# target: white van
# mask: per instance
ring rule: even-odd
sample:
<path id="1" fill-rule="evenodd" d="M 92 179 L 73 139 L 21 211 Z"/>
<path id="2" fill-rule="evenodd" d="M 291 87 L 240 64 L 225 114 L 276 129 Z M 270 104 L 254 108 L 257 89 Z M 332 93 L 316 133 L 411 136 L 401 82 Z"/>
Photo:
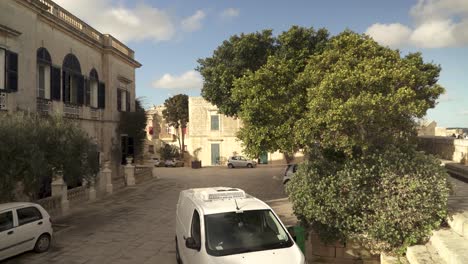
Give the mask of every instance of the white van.
<path id="1" fill-rule="evenodd" d="M 52 235 L 52 226 L 49 214 L 40 205 L 31 203 L 7 203 L 5 204 L 0 204 L 0 261 L 7 258 L 17 255 L 24 252 L 33 250 L 39 253 L 47 251 L 50 247 Z"/>
<path id="2" fill-rule="evenodd" d="M 304 256 L 279 218 L 268 205 L 258 199 L 247 194 L 243 190 L 226 187 L 215 187 L 184 190 L 180 194 L 177 206 L 176 225 L 176 257 L 178 263 L 191 264 L 247 264 L 252 263 L 287 264 L 306 264 Z"/>

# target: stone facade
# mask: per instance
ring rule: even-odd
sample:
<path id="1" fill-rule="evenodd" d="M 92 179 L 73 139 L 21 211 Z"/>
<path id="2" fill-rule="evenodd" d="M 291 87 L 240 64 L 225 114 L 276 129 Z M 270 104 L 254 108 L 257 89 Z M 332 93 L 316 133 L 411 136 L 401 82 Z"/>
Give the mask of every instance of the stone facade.
<path id="1" fill-rule="evenodd" d="M 461 163 L 468 164 L 468 139 L 456 139 L 452 137 L 433 137 L 426 136 L 422 137 L 419 137 L 419 148 L 430 154 L 436 155 L 438 157 L 442 159 L 449 160 Z"/>
<path id="2" fill-rule="evenodd" d="M 134 58 L 134 52 L 110 35 L 102 34 L 50 0 L 2 0 L 0 4 L 0 51 L 17 56 L 17 67 L 11 78 L 8 74 L 8 62 L 0 68 L 6 67 L 6 81 L 0 77 L 0 97 L 4 104 L 0 103 L 0 110 L 11 112 L 22 110 L 49 115 L 57 113 L 75 120 L 97 143 L 103 160 L 112 160 L 112 151 L 120 146 L 121 139 L 116 130 L 119 119 L 119 111 L 133 111 L 135 94 L 135 69 L 141 66 Z M 119 164 L 115 161 L 111 164 L 114 178 L 118 175 Z M 127 99 L 122 103 L 122 91 Z M 12 86 L 16 79 L 16 86 Z M 46 91 L 41 94 L 41 89 Z"/>
<path id="3" fill-rule="evenodd" d="M 187 135 L 187 152 L 193 156 L 194 150 L 201 148 L 198 158 L 202 161 L 203 166 L 225 165 L 229 156 L 236 155 L 244 155 L 242 145 L 236 135 L 242 125 L 242 120 L 229 117 L 218 113 L 217 107 L 208 102 L 201 97 L 189 97 L 189 121 Z M 268 163 L 285 163 L 283 155 L 278 152 L 273 153 L 265 153 L 266 158 Z M 295 156 L 302 156 L 299 152 Z"/>

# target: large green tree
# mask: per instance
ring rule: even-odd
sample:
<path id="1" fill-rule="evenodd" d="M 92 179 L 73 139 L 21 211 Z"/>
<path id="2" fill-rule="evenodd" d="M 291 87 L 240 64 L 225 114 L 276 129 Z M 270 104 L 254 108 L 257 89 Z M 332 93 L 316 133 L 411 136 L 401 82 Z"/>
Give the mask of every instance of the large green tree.
<path id="1" fill-rule="evenodd" d="M 258 156 L 261 151 L 278 151 L 291 155 L 295 153 L 300 147 L 295 140 L 291 132 L 296 122 L 305 110 L 307 94 L 306 87 L 295 82 L 299 75 L 304 69 L 311 55 L 321 52 L 328 40 L 328 33 L 324 28 L 316 31 L 312 28 L 294 26 L 278 36 L 275 54 L 270 56 L 265 64 L 256 71 L 250 71 L 242 77 L 235 80 L 233 90 L 233 99 L 240 104 L 238 114 L 245 124 L 237 135 L 243 143 L 246 152 L 253 156 Z"/>
<path id="2" fill-rule="evenodd" d="M 403 57 L 399 51 L 382 46 L 367 36 L 346 31 L 319 44 L 308 56 L 299 56 L 301 48 L 293 45 L 287 54 L 295 59 L 288 59 L 278 53 L 269 57 L 266 63 L 256 71 L 249 72 L 234 81 L 233 97 L 239 104 L 238 115 L 245 123 L 239 134 L 248 153 L 257 154 L 266 148 L 270 151 L 279 150 L 287 152 L 303 148 L 307 153 L 308 160 L 288 188 L 296 213 L 303 222 L 311 225 L 324 237 L 344 239 L 355 238 L 376 252 L 397 250 L 420 241 L 441 222 L 446 214 L 447 193 L 445 173 L 434 159 L 422 155 L 414 150 L 415 130 L 415 120 L 424 116 L 428 109 L 435 107 L 437 97 L 445 91 L 437 82 L 441 68 L 437 65 L 424 62 L 420 53 L 411 53 Z"/>
<path id="3" fill-rule="evenodd" d="M 225 41 L 216 49 L 211 57 L 198 60 L 199 65 L 197 69 L 204 78 L 204 84 L 202 90 L 202 96 L 208 101 L 217 106 L 222 113 L 231 116 L 236 116 L 240 104 L 231 98 L 232 93 L 233 81 L 242 76 L 249 71 L 255 71 L 262 66 L 266 62 L 269 55 L 273 54 L 275 46 L 275 41 L 271 30 L 264 30 L 260 32 L 236 35 Z"/>
<path id="4" fill-rule="evenodd" d="M 165 100 L 164 104 L 165 108 L 163 111 L 163 116 L 169 126 L 173 126 L 176 130 L 178 140 L 182 158 L 184 154 L 185 150 L 185 135 L 184 131 L 186 128 L 189 121 L 188 96 L 184 94 L 179 94 Z"/>

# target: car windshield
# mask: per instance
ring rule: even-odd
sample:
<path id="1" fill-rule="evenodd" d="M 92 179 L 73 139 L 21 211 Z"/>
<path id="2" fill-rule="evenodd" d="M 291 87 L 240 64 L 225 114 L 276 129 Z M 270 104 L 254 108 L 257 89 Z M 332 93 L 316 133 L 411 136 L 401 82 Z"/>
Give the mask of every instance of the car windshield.
<path id="1" fill-rule="evenodd" d="M 265 250 L 291 247 L 293 244 L 292 240 L 271 210 L 252 210 L 241 212 L 232 212 L 208 215 L 205 216 L 206 244 L 207 253 L 214 256 L 223 256 L 242 253 Z"/>

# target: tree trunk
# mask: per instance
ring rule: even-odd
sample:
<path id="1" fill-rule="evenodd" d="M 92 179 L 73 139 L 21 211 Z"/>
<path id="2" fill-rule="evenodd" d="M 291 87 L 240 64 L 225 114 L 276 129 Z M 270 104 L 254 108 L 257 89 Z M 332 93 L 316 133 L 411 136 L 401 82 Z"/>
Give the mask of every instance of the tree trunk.
<path id="1" fill-rule="evenodd" d="M 185 137 L 184 130 L 185 129 L 181 128 L 182 140 L 181 156 L 182 159 L 184 159 L 185 149 Z"/>

